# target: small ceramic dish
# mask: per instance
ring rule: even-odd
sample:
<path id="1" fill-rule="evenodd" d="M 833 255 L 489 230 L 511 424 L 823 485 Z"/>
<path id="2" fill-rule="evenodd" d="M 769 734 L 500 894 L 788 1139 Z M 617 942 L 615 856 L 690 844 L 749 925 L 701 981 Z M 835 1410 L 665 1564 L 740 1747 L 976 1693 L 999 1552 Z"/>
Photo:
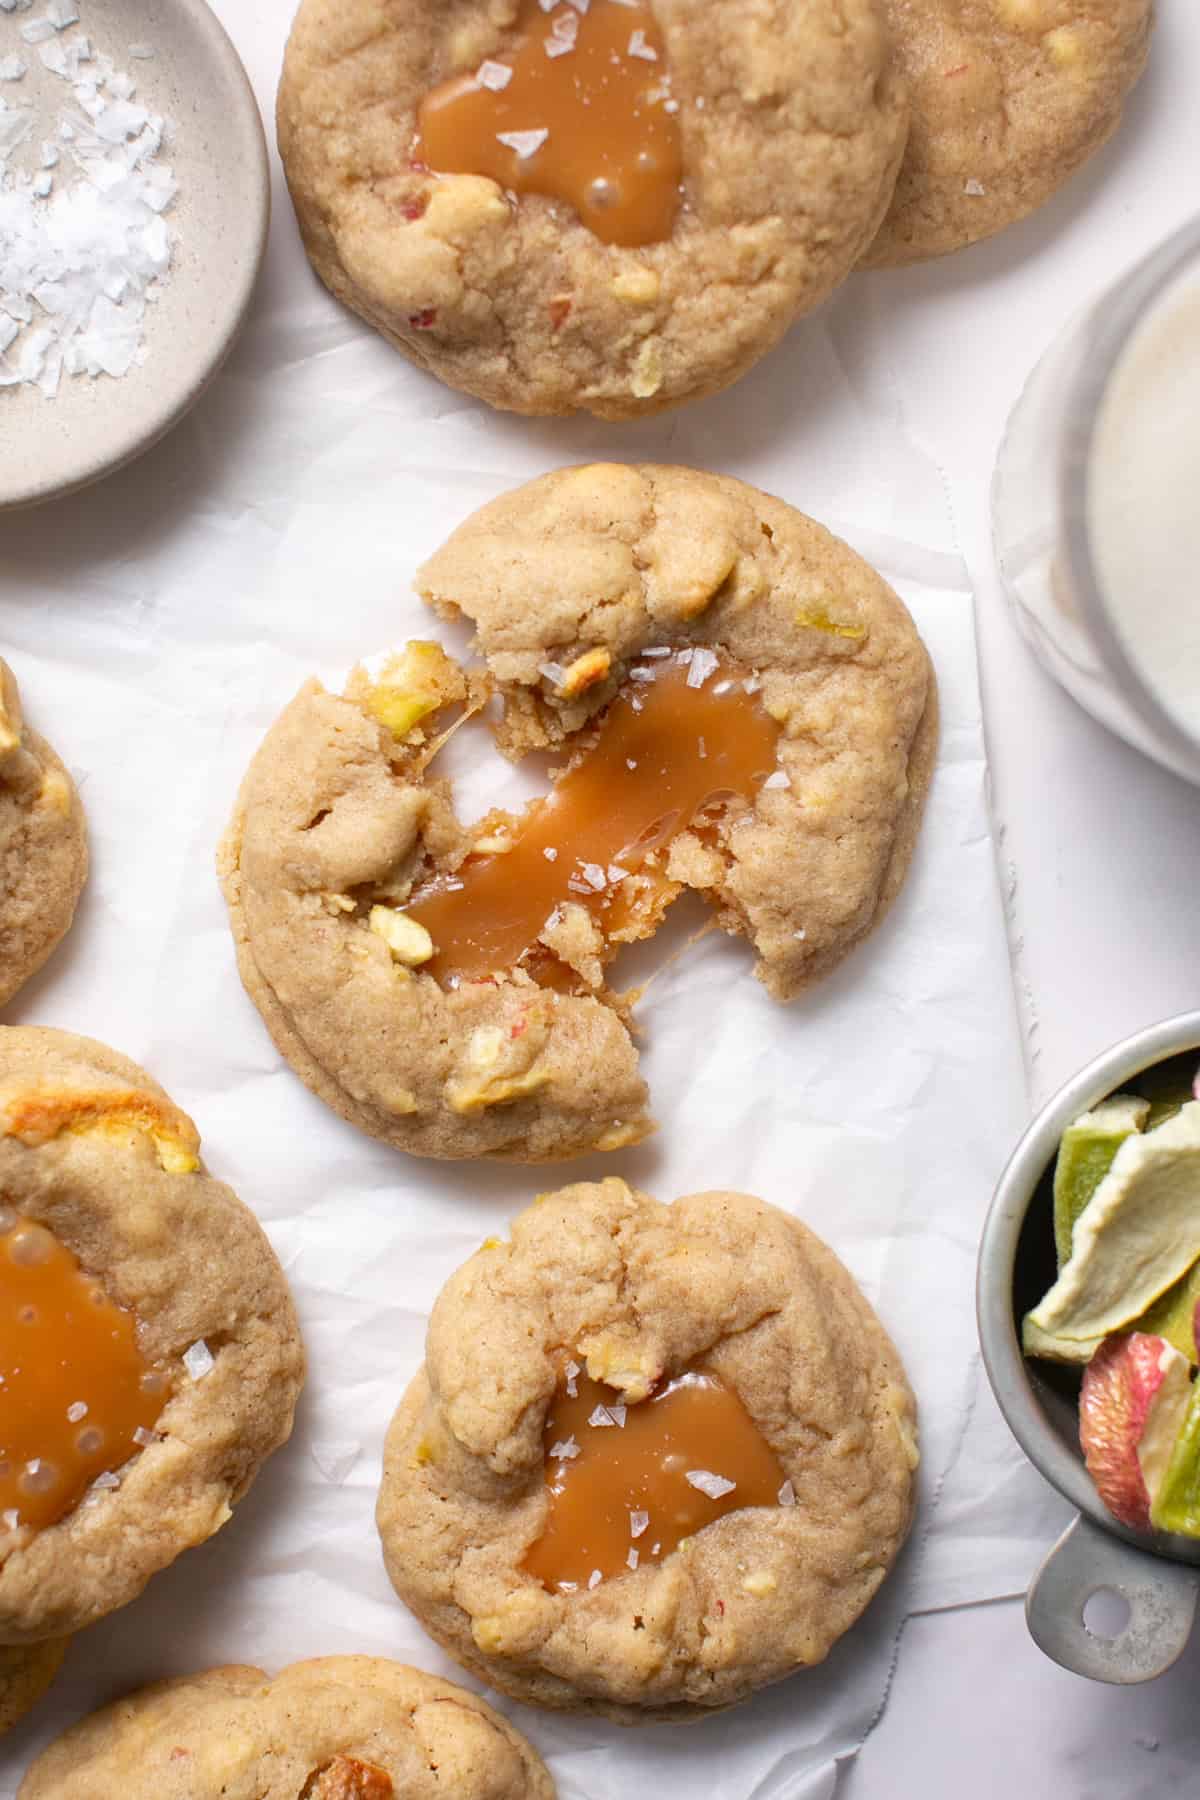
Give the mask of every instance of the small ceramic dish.
<path id="1" fill-rule="evenodd" d="M 142 453 L 168 431 L 198 399 L 230 350 L 247 313 L 265 250 L 270 212 L 269 169 L 262 122 L 248 79 L 230 40 L 203 0 L 74 0 L 80 23 L 56 35 L 64 45 L 80 34 L 136 82 L 136 101 L 168 121 L 169 133 L 159 160 L 173 169 L 179 192 L 164 217 L 174 241 L 171 269 L 145 319 L 145 361 L 121 377 L 64 377 L 53 400 L 33 385 L 0 386 L 0 510 L 42 502 L 93 482 Z M 34 103 L 33 154 L 41 140 L 53 138 L 64 109 L 75 110 L 70 87 L 42 66 L 38 46 L 21 39 L 20 28 L 52 11 L 46 0 L 35 0 L 31 10 L 0 14 L 0 59 L 16 53 L 28 68 L 20 81 L 0 82 L 0 97 L 9 108 Z M 63 155 L 54 176 L 69 181 L 69 155 Z"/>
<path id="2" fill-rule="evenodd" d="M 1110 1683 L 1128 1684 L 1153 1679 L 1173 1664 L 1189 1640 L 1200 1595 L 1200 1539 L 1126 1528 L 1107 1511 L 1091 1482 L 1078 1441 L 1078 1376 L 1048 1363 L 1026 1360 L 1020 1342 L 1021 1320 L 1055 1281 L 1052 1174 L 1061 1134 L 1074 1119 L 1148 1069 L 1184 1051 L 1200 1051 L 1200 1012 L 1192 1012 L 1149 1026 L 1094 1060 L 1047 1103 L 1017 1146 L 1001 1178 L 984 1229 L 978 1260 L 977 1306 L 981 1346 L 992 1388 L 1013 1434 L 1034 1466 L 1080 1513 L 1046 1557 L 1027 1591 L 1026 1614 L 1031 1635 L 1048 1656 L 1073 1672 Z M 1129 1611 L 1125 1622 L 1111 1638 L 1089 1628 L 1083 1615 L 1093 1595 L 1115 1591 Z"/>

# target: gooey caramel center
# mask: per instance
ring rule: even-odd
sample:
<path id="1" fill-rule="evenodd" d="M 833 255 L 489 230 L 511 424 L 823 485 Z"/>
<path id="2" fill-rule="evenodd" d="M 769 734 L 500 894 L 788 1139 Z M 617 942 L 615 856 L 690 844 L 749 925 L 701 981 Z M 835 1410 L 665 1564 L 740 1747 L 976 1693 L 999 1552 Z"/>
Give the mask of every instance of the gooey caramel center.
<path id="1" fill-rule="evenodd" d="M 537 193 L 570 203 L 593 233 L 606 243 L 636 246 L 669 238 L 679 205 L 682 164 L 677 103 L 672 99 L 663 42 L 649 5 L 621 0 L 590 0 L 590 5 L 560 4 L 547 14 L 538 0 L 525 0 L 518 22 L 521 40 L 513 53 L 483 63 L 476 72 L 451 79 L 425 96 L 420 105 L 414 159 L 437 172 L 486 175 L 515 193 Z"/>
<path id="2" fill-rule="evenodd" d="M 544 1434 L 548 1507 L 543 1533 L 527 1553 L 523 1566 L 553 1592 L 593 1587 L 615 1574 L 666 1558 L 683 1540 L 728 1513 L 748 1507 L 774 1507 L 791 1503 L 791 1491 L 780 1463 L 736 1394 L 714 1371 L 701 1367 L 681 1374 L 650 1399 L 624 1406 L 615 1391 L 580 1374 L 568 1375 L 550 1406 Z"/>
<path id="3" fill-rule="evenodd" d="M 44 1529 L 69 1513 L 95 1478 L 116 1469 L 134 1455 L 159 1418 L 168 1397 L 168 1379 L 141 1355 L 134 1315 L 115 1303 L 46 1227 L 0 1207 L 0 1521 L 6 1529 Z"/>
<path id="4" fill-rule="evenodd" d="M 405 909 L 429 932 L 436 952 L 426 969 L 439 980 L 476 979 L 516 967 L 529 957 L 554 910 L 569 902 L 584 906 L 604 926 L 622 917 L 625 882 L 715 801 L 730 796 L 751 800 L 775 766 L 778 727 L 763 707 L 751 681 L 706 649 L 643 661 L 605 713 L 592 749 L 519 818 L 510 849 L 502 854 L 470 857 L 451 878 L 438 878 Z"/>

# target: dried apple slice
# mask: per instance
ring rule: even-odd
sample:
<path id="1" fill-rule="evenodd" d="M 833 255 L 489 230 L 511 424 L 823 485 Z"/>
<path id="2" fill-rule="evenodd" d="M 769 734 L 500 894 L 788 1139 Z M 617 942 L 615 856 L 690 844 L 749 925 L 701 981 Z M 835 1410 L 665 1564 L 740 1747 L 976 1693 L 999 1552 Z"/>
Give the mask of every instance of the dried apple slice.
<path id="1" fill-rule="evenodd" d="M 1057 1156 L 1054 1179 L 1054 1223 L 1058 1265 L 1061 1270 L 1071 1257 L 1074 1226 L 1107 1174 L 1122 1142 L 1145 1126 L 1151 1103 L 1136 1095 L 1117 1094 L 1075 1120 L 1063 1133 Z"/>
<path id="2" fill-rule="evenodd" d="M 1135 1323 L 1136 1330 L 1163 1337 L 1192 1363 L 1200 1362 L 1197 1338 L 1198 1311 L 1200 1307 L 1200 1262 L 1196 1262 L 1184 1277 L 1155 1301 Z"/>
<path id="3" fill-rule="evenodd" d="M 1151 1521 L 1159 1529 L 1200 1538 L 1200 1385 L 1192 1384 L 1183 1423 L 1175 1436 L 1171 1458 L 1151 1503 Z"/>
<path id="4" fill-rule="evenodd" d="M 1200 1103 L 1192 1102 L 1150 1134 L 1131 1136 L 1119 1147 L 1109 1170 L 1074 1227 L 1072 1254 L 1047 1296 L 1024 1319 L 1023 1337 L 1025 1352 L 1066 1362 L 1087 1362 L 1103 1339 L 1130 1326 L 1200 1258 Z"/>
<path id="5" fill-rule="evenodd" d="M 1191 1393 L 1191 1363 L 1163 1338 L 1136 1331 L 1107 1340 L 1093 1358 L 1083 1376 L 1080 1400 L 1080 1439 L 1089 1473 L 1105 1506 L 1121 1522 L 1134 1528 L 1149 1529 L 1156 1497 L 1164 1484 Z"/>

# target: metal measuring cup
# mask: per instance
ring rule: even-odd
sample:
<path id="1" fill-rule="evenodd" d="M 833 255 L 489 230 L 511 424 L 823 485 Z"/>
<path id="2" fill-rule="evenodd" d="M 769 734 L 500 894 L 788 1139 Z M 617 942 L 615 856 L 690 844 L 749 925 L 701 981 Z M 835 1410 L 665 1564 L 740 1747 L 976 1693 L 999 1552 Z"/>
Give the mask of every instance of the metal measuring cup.
<path id="1" fill-rule="evenodd" d="M 1178 1053 L 1195 1050 L 1200 1064 L 1200 1014 L 1198 1010 L 1163 1021 L 1134 1034 L 1091 1062 L 1045 1105 L 1018 1144 L 1000 1179 L 981 1238 L 977 1276 L 977 1317 L 985 1366 L 1000 1409 L 1027 1458 L 1079 1512 L 1035 1573 L 1026 1597 L 1026 1619 L 1033 1639 L 1050 1658 L 1074 1673 L 1116 1684 L 1138 1683 L 1159 1676 L 1175 1662 L 1188 1642 L 1200 1598 L 1200 1539 L 1123 1527 L 1104 1507 L 1086 1469 L 1079 1444 L 1077 1404 L 1069 1374 L 1025 1358 L 1020 1343 L 1020 1320 L 1052 1284 L 1055 1274 L 1052 1196 L 1053 1163 L 1063 1131 L 1074 1119 L 1154 1065 Z M 1129 1618 L 1113 1638 L 1100 1636 L 1085 1625 L 1084 1610 L 1093 1594 L 1112 1590 L 1128 1604 Z"/>

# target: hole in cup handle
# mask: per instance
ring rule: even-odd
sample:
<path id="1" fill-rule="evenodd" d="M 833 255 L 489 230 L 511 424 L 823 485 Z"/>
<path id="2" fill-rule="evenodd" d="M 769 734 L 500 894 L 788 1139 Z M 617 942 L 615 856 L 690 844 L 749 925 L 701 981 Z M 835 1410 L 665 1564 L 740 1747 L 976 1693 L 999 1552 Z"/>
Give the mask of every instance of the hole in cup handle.
<path id="1" fill-rule="evenodd" d="M 1200 1571 L 1153 1557 L 1100 1530 L 1083 1518 L 1077 1516 L 1048 1554 L 1029 1587 L 1025 1613 L 1032 1638 L 1048 1657 L 1075 1674 L 1114 1684 L 1135 1684 L 1160 1676 L 1177 1660 L 1189 1640 L 1200 1595 Z M 1098 1590 L 1111 1590 L 1127 1602 L 1129 1619 L 1115 1637 L 1106 1638 L 1088 1629 L 1083 1617 L 1087 1602 Z"/>

